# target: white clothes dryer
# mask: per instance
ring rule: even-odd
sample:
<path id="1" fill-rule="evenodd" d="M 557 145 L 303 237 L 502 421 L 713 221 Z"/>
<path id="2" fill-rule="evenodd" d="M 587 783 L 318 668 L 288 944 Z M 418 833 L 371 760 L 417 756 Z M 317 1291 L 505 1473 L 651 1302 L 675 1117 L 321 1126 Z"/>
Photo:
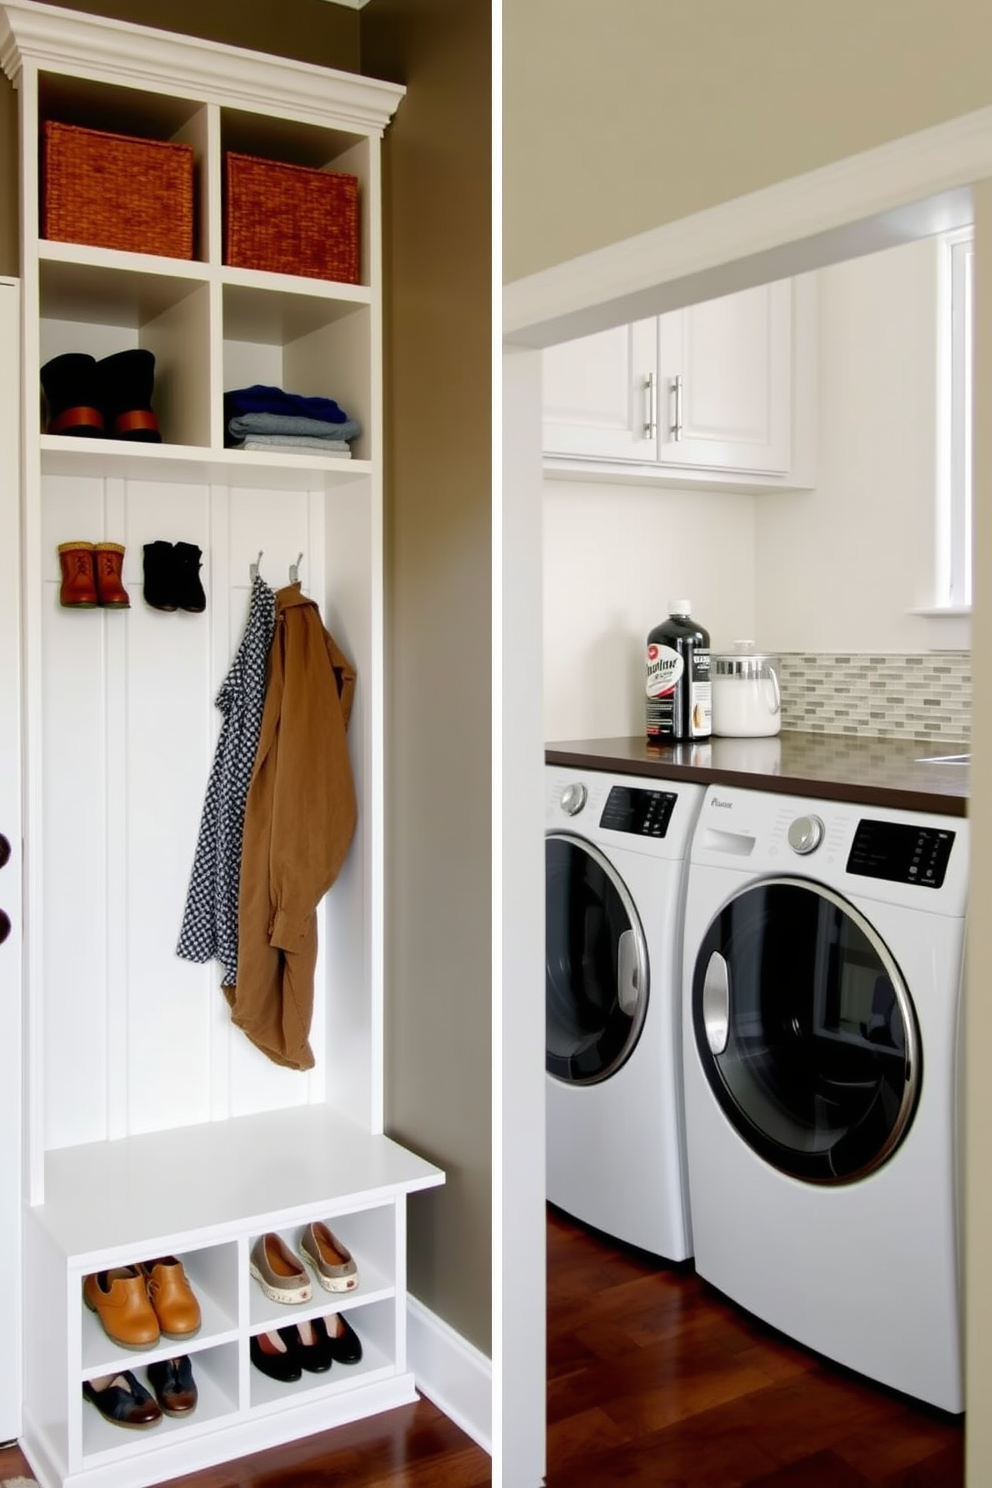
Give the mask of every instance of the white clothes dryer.
<path id="1" fill-rule="evenodd" d="M 727 1295 L 786 1334 L 870 1378 L 951 1412 L 963 1411 L 958 1224 L 959 1027 L 966 916 L 968 831 L 966 819 L 709 786 L 694 833 L 688 877 L 685 929 L 683 1050 L 689 1186 L 697 1271 Z"/>
<path id="2" fill-rule="evenodd" d="M 573 1216 L 618 1239 L 678 1262 L 692 1253 L 685 1201 L 685 1164 L 681 1090 L 681 939 L 685 860 L 704 786 L 551 766 L 546 768 L 546 945 L 547 1197 Z"/>

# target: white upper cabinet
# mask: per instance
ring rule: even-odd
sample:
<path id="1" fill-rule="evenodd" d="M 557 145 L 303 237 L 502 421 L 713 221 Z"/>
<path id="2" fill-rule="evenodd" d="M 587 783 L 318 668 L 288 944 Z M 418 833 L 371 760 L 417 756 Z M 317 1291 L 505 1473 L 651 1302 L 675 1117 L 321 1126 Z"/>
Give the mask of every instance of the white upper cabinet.
<path id="1" fill-rule="evenodd" d="M 811 484 L 815 362 L 813 286 L 805 279 L 760 286 L 547 349 L 544 354 L 544 449 L 546 472 L 728 486 L 782 486 Z"/>

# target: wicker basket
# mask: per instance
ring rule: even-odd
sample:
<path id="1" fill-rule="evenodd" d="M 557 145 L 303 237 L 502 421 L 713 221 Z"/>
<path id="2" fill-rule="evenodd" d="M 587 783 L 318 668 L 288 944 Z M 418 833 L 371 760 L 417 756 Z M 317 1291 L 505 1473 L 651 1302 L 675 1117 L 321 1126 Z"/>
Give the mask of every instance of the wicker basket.
<path id="1" fill-rule="evenodd" d="M 43 204 L 42 234 L 45 238 L 190 260 L 193 255 L 193 151 L 189 145 L 128 137 L 47 120 L 44 129 Z"/>
<path id="2" fill-rule="evenodd" d="M 227 152 L 225 156 L 225 263 L 235 266 L 352 283 L 359 281 L 358 179 L 348 174 L 308 168 Z"/>

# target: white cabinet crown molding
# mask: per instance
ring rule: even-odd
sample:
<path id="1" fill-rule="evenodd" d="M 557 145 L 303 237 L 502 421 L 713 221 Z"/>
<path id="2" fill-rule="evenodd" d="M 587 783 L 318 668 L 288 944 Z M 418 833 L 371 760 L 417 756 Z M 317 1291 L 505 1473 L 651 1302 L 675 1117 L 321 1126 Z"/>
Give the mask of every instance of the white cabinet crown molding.
<path id="1" fill-rule="evenodd" d="M 182 76 L 184 95 L 205 102 L 244 107 L 256 114 L 290 112 L 295 119 L 381 136 L 406 90 L 403 86 L 337 70 L 148 27 L 137 28 L 106 17 L 76 13 L 30 0 L 13 0 L 0 8 L 0 66 L 16 86 L 25 63 L 136 89 L 172 93 L 177 76 Z"/>

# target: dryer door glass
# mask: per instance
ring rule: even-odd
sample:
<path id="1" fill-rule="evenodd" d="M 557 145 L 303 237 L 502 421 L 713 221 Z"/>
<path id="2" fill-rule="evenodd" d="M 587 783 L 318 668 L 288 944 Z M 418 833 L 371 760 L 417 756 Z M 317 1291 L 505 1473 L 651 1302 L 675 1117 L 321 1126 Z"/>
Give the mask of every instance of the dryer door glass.
<path id="1" fill-rule="evenodd" d="M 909 1129 L 921 1078 L 918 1029 L 909 995 L 891 953 L 858 910 L 841 897 L 805 880 L 781 879 L 752 886 L 730 901 L 710 926 L 694 966 L 693 1015 L 696 1046 L 710 1086 L 727 1117 L 755 1152 L 786 1174 L 813 1182 L 840 1183 L 862 1177 L 886 1159 Z"/>
<path id="2" fill-rule="evenodd" d="M 549 1074 L 567 1083 L 586 1084 L 608 1078 L 626 1061 L 635 1046 L 643 1024 L 648 995 L 648 962 L 643 932 L 628 890 L 608 859 L 588 841 L 562 832 L 546 837 L 546 1068 Z"/>

